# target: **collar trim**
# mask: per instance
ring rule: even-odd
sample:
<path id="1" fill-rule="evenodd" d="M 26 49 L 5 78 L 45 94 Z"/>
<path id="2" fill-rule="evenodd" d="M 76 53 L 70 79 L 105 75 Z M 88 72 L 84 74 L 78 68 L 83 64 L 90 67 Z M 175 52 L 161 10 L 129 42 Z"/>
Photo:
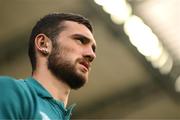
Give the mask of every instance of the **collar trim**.
<path id="1" fill-rule="evenodd" d="M 29 83 L 31 87 L 32 86 L 40 97 L 45 98 L 54 98 L 52 96 L 40 83 L 32 77 L 28 77 L 25 81 L 28 85 Z"/>

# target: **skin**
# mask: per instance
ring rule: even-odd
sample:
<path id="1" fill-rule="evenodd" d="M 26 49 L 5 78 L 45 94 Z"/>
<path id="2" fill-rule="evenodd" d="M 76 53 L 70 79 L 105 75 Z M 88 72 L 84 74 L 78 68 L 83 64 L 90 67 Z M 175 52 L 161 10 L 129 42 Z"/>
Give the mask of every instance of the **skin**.
<path id="1" fill-rule="evenodd" d="M 66 28 L 57 36 L 57 44 L 60 45 L 62 49 L 61 49 L 63 53 L 61 57 L 62 59 L 70 62 L 70 64 L 74 66 L 76 74 L 78 74 L 84 77 L 85 82 L 89 81 L 88 80 L 88 76 L 91 68 L 91 65 L 93 61 L 96 56 L 95 52 L 96 46 L 96 42 L 92 34 L 87 27 L 82 24 L 76 23 L 78 22 L 69 21 L 65 21 L 64 24 Z M 48 68 L 47 65 L 48 55 L 44 55 L 43 53 L 43 49 L 47 49 L 48 50 L 48 54 L 50 54 L 52 50 L 52 45 L 51 41 L 47 36 L 43 34 L 40 34 L 36 36 L 35 41 L 35 46 L 37 62 L 36 70 L 34 71 L 32 76 L 44 87 L 45 87 L 54 98 L 58 100 L 63 101 L 65 106 L 67 105 L 68 97 L 70 93 L 71 88 L 59 78 L 55 77 Z M 79 61 L 79 59 L 83 59 L 85 61 Z"/>

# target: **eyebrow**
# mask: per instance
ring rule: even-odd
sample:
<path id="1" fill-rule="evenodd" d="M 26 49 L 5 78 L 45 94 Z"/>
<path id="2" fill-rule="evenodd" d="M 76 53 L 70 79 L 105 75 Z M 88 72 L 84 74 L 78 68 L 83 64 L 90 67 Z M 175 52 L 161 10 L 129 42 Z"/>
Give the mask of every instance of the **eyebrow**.
<path id="1" fill-rule="evenodd" d="M 92 41 L 91 39 L 81 34 L 73 34 L 72 37 L 79 37 L 85 40 Z M 95 53 L 96 48 L 96 44 L 94 43 L 93 42 L 92 48 Z"/>

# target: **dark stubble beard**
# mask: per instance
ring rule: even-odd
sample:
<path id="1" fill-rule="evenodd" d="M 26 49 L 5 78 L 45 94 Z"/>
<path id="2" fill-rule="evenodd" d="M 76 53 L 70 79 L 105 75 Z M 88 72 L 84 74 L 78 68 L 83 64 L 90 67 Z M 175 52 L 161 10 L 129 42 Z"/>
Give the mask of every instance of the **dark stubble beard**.
<path id="1" fill-rule="evenodd" d="M 49 56 L 48 61 L 48 68 L 54 76 L 60 80 L 65 83 L 72 89 L 77 89 L 81 87 L 85 84 L 86 78 L 80 74 L 77 73 L 75 67 L 75 63 L 73 66 L 71 62 L 62 58 L 63 50 L 63 49 L 60 45 L 59 47 L 56 43 L 56 45 L 54 45 L 51 53 Z M 77 59 L 76 63 L 78 61 Z"/>

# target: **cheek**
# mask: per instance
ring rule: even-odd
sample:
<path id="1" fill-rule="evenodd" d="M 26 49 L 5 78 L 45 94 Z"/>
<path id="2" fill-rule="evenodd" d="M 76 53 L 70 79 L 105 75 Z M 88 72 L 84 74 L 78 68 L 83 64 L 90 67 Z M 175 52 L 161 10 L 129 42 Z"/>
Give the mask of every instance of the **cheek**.
<path id="1" fill-rule="evenodd" d="M 69 54 L 76 55 L 80 55 L 82 50 L 83 49 L 79 46 L 75 44 L 71 44 L 70 46 L 63 47 L 64 54 Z"/>
<path id="2" fill-rule="evenodd" d="M 79 50 L 72 48 L 63 48 L 61 52 L 61 56 L 68 61 L 76 61 L 79 57 L 80 59 L 80 50 Z"/>

